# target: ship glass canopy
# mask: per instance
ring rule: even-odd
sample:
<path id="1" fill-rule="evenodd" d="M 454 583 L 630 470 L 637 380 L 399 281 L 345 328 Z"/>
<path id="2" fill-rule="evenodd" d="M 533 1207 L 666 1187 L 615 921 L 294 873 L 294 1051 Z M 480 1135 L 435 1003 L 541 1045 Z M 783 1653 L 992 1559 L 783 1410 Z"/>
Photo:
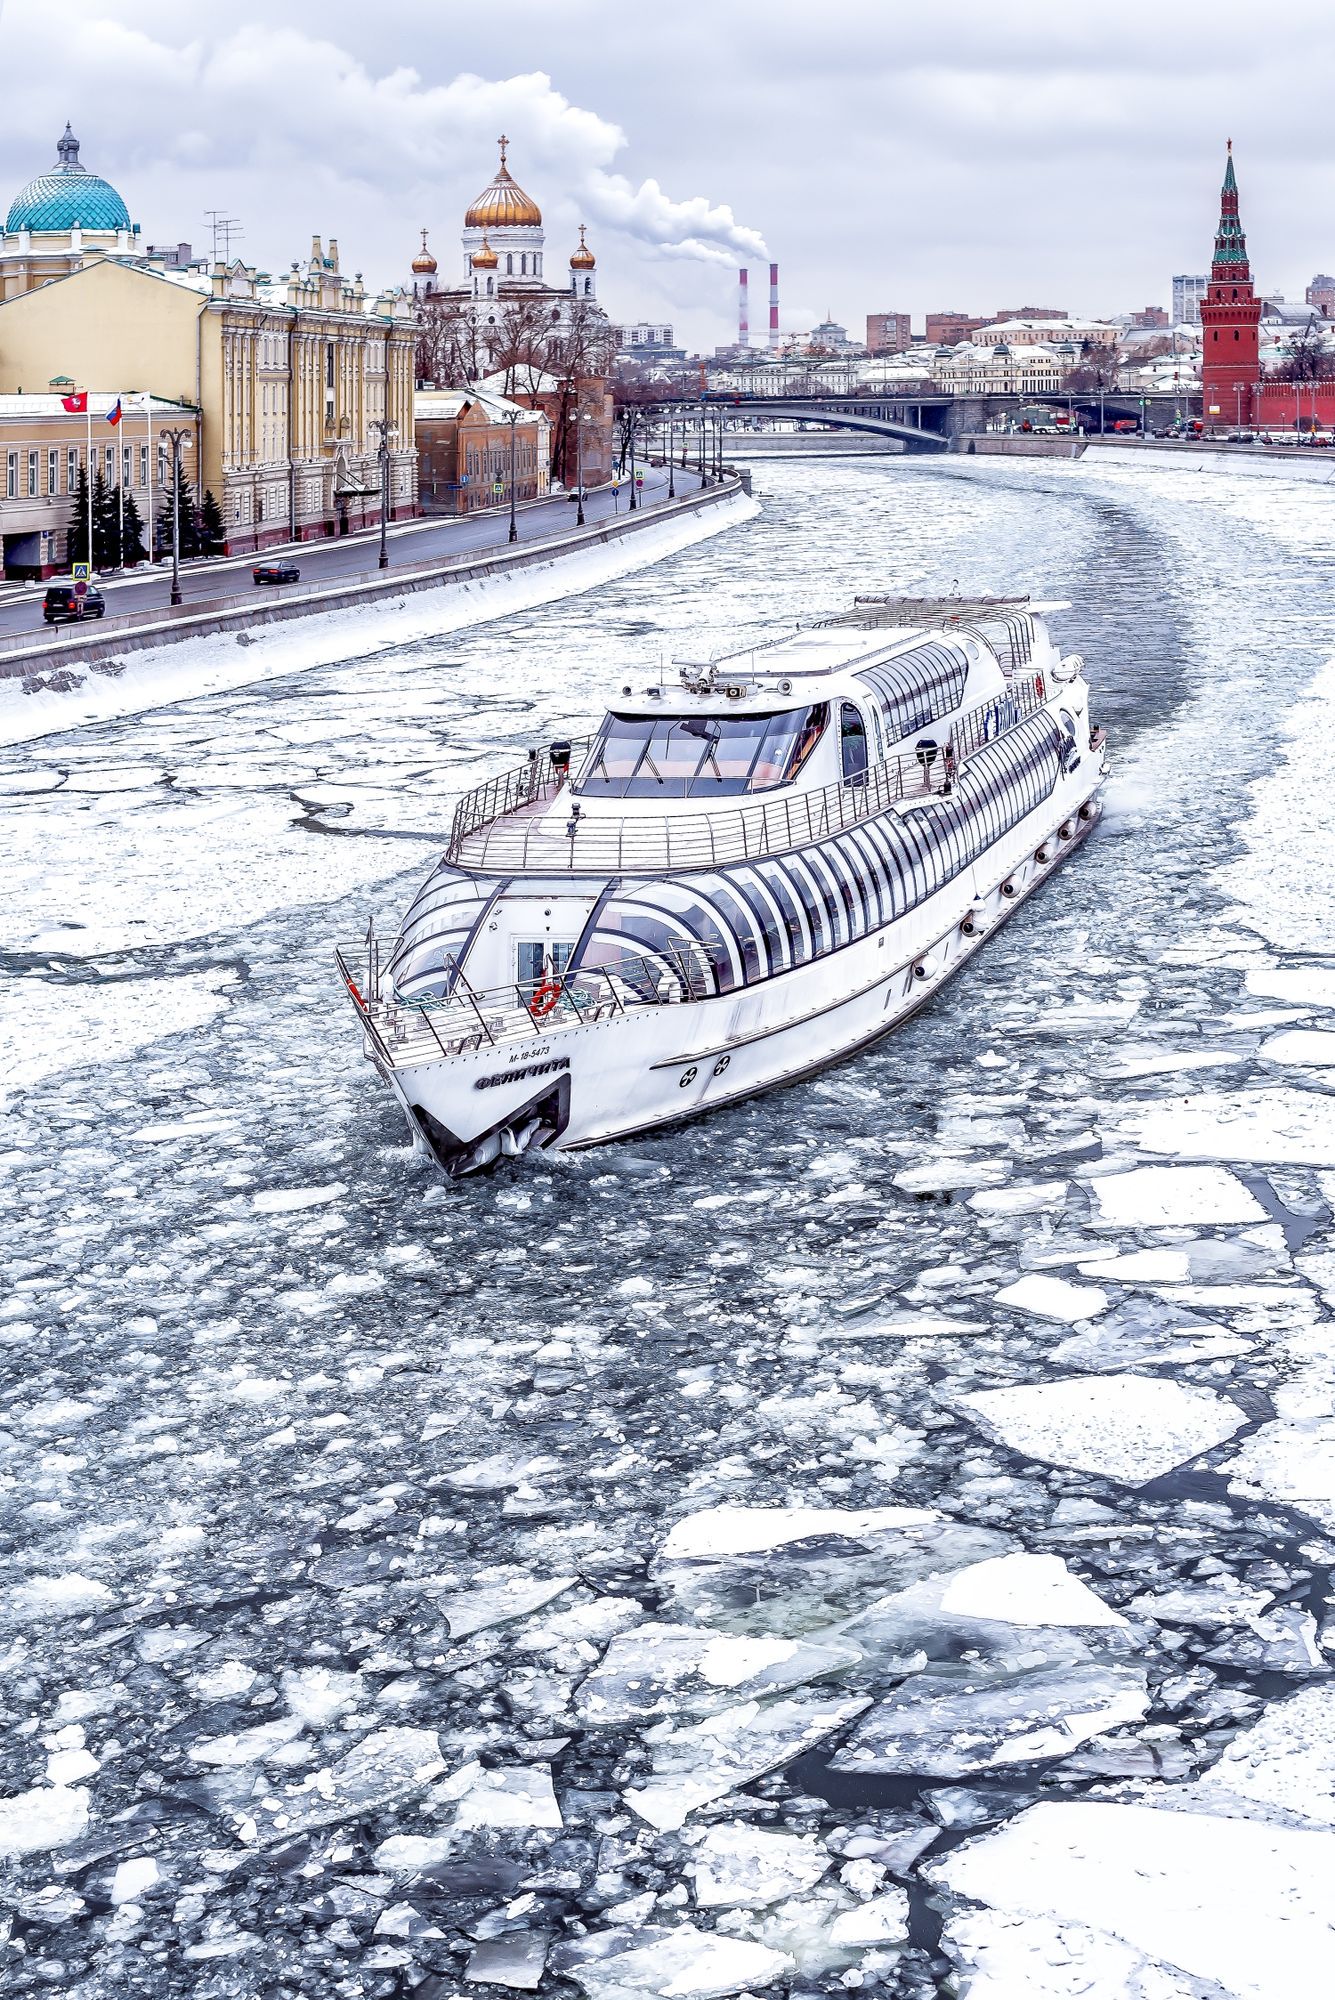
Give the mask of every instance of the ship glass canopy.
<path id="1" fill-rule="evenodd" d="M 762 792 L 793 781 L 806 762 L 828 723 L 829 705 L 823 702 L 795 710 L 765 714 L 631 716 L 609 713 L 571 790 L 577 795 L 637 798 L 695 797 L 712 798 Z"/>

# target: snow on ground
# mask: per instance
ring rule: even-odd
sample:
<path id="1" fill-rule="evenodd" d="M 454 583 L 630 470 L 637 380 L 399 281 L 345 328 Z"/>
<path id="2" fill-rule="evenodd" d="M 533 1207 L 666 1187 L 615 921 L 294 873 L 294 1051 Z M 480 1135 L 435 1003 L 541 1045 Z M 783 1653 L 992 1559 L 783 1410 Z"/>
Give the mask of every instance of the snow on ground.
<path id="1" fill-rule="evenodd" d="M 239 636 L 234 630 L 183 641 L 160 650 L 128 653 L 119 673 L 93 672 L 75 664 L 70 670 L 84 678 L 74 691 L 25 693 L 21 679 L 0 680 L 0 744 L 17 744 L 48 733 L 251 686 L 303 670 L 439 637 L 581 594 L 687 549 L 759 514 L 759 504 L 740 494 L 729 501 L 639 530 L 633 535 L 516 571 L 301 618 L 249 628 Z"/>

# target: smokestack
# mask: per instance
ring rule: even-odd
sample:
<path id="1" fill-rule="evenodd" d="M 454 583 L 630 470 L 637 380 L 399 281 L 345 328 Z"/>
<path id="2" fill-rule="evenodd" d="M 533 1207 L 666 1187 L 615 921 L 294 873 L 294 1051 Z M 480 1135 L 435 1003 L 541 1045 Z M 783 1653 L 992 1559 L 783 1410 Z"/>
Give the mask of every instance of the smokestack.
<path id="1" fill-rule="evenodd" d="M 742 268 L 738 271 L 739 287 L 739 307 L 738 340 L 740 346 L 745 347 L 749 346 L 748 269 Z"/>
<path id="2" fill-rule="evenodd" d="M 776 350 L 779 344 L 779 311 L 778 264 L 771 262 L 770 267 L 769 315 L 769 347 Z"/>

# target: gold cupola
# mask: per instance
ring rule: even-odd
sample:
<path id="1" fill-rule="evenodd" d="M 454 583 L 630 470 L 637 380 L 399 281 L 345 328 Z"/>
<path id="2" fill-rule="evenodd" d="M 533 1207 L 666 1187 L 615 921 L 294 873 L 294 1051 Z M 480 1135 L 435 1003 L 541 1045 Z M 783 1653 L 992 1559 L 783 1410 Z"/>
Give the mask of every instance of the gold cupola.
<path id="1" fill-rule="evenodd" d="M 424 226 L 421 231 L 421 248 L 418 254 L 413 258 L 411 268 L 414 274 L 421 276 L 434 275 L 438 268 L 437 262 L 430 252 L 427 245 L 427 230 Z"/>
<path id="2" fill-rule="evenodd" d="M 514 181 L 506 166 L 507 139 L 503 134 L 499 141 L 500 163 L 494 179 L 470 207 L 465 215 L 465 227 L 485 229 L 516 226 L 541 227 L 542 217 L 539 207 Z"/>
<path id="3" fill-rule="evenodd" d="M 588 246 L 586 240 L 586 226 L 582 224 L 579 226 L 580 240 L 579 246 L 570 258 L 570 267 L 575 270 L 593 270 L 597 263 L 594 254 Z"/>
<path id="4" fill-rule="evenodd" d="M 471 264 L 474 269 L 485 270 L 496 270 L 499 261 L 497 254 L 491 247 L 484 232 L 481 245 L 471 258 Z"/>

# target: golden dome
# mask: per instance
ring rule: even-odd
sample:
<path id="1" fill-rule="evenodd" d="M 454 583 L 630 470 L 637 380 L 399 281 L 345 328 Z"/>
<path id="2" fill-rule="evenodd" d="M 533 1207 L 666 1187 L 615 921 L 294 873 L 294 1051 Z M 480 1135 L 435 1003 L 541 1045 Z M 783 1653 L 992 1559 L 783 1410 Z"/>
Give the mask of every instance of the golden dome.
<path id="1" fill-rule="evenodd" d="M 500 140 L 500 165 L 494 179 L 467 211 L 464 226 L 482 228 L 516 226 L 537 227 L 542 223 L 541 212 L 536 203 L 518 186 L 509 173 L 506 164 L 507 140 L 503 135 Z"/>
<path id="2" fill-rule="evenodd" d="M 587 245 L 585 238 L 586 225 L 580 224 L 580 245 L 570 258 L 570 267 L 574 269 L 591 270 L 595 268 L 596 260 L 594 255 Z"/>
<path id="3" fill-rule="evenodd" d="M 425 226 L 421 231 L 422 246 L 420 252 L 413 258 L 411 268 L 414 273 L 420 275 L 434 275 L 438 269 L 437 262 L 428 250 L 427 243 L 427 230 Z"/>
<path id="4" fill-rule="evenodd" d="M 472 267 L 476 269 L 496 269 L 499 261 L 497 254 L 490 246 L 485 234 L 481 246 L 472 256 L 471 261 Z"/>

